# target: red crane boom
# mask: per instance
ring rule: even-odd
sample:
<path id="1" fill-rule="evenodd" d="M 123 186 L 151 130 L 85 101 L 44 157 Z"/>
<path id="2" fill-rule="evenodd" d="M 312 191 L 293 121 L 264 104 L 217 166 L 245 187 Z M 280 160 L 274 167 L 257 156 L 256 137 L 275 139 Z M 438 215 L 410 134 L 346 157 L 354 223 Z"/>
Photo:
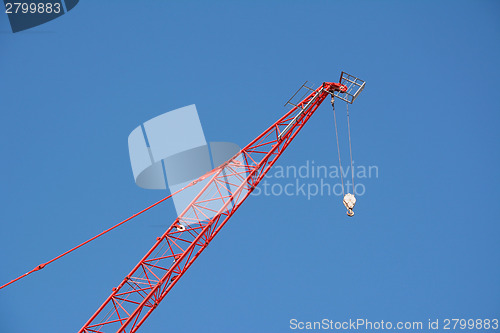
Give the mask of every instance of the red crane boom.
<path id="1" fill-rule="evenodd" d="M 178 217 L 140 261 L 115 289 L 79 331 L 80 333 L 109 332 L 136 332 L 139 328 L 221 229 L 258 184 L 281 155 L 328 95 L 339 97 L 348 95 L 347 86 L 340 83 L 325 82 L 306 97 L 227 162 L 218 167 L 200 192 Z"/>

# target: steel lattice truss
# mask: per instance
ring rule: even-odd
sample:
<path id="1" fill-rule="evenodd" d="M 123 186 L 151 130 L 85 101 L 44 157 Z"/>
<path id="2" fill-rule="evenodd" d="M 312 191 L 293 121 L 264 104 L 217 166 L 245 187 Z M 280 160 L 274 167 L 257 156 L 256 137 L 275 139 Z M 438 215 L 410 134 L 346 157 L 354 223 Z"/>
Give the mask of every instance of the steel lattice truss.
<path id="1" fill-rule="evenodd" d="M 339 91 L 345 91 L 346 86 L 336 83 L 324 83 L 313 91 L 281 118 L 227 162 L 215 169 L 203 188 L 195 198 L 178 217 L 162 236 L 158 238 L 154 245 L 111 294 L 82 328 L 78 332 L 136 332 L 143 323 L 202 252 L 258 184 L 299 132 L 327 96 Z"/>

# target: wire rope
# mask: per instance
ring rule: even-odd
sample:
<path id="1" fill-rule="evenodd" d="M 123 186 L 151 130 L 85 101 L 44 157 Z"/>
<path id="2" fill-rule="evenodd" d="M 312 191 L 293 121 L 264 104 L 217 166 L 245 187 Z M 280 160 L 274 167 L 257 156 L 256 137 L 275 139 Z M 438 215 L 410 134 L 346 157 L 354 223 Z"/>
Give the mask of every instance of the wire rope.
<path id="1" fill-rule="evenodd" d="M 67 251 L 48 261 L 44 263 L 38 265 L 33 269 L 20 276 L 1 286 L 0 285 L 0 290 L 17 281 L 29 275 L 34 272 L 39 271 L 49 264 L 61 258 L 85 245 L 90 242 L 100 237 L 125 223 L 131 220 L 152 208 L 165 201 L 173 196 L 205 179 L 210 175 L 219 170 L 222 166 L 222 165 L 208 172 L 186 186 L 171 194 L 146 208 L 122 221 L 91 238 Z"/>
<path id="2" fill-rule="evenodd" d="M 334 98 L 332 94 L 332 98 L 331 102 L 333 110 L 334 116 L 335 131 L 336 137 L 336 141 L 337 145 L 338 155 L 340 170 L 340 175 L 342 186 L 342 193 L 344 197 L 345 195 L 344 190 L 344 186 L 343 177 L 344 179 L 341 161 L 341 156 L 340 152 L 339 141 L 337 125 L 335 108 L 334 103 Z"/>
<path id="3" fill-rule="evenodd" d="M 352 155 L 351 138 L 350 123 L 349 116 L 349 112 L 348 103 L 346 103 L 347 109 L 347 115 L 348 131 L 349 145 L 350 153 L 351 171 L 352 179 L 353 193 L 354 195 L 354 177 L 353 160 Z"/>

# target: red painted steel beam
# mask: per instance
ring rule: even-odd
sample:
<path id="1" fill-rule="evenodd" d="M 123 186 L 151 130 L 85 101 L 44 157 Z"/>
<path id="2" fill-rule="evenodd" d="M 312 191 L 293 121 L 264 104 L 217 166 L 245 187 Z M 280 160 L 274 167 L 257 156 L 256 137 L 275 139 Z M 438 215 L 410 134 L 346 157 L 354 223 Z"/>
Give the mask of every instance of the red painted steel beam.
<path id="1" fill-rule="evenodd" d="M 228 161 L 221 165 L 204 187 L 153 246 L 132 270 L 112 292 L 104 302 L 79 331 L 81 333 L 99 332 L 135 333 L 221 229 L 258 184 L 314 113 L 328 95 L 336 91 L 344 92 L 347 87 L 338 83 L 325 83 L 310 94 Z M 181 224 L 184 228 L 178 228 Z"/>

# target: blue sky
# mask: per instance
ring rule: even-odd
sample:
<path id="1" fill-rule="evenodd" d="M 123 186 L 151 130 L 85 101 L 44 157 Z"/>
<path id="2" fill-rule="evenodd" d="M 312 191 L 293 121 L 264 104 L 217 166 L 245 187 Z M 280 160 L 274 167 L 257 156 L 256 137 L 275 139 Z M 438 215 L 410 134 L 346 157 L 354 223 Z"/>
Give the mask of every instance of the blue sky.
<path id="1" fill-rule="evenodd" d="M 195 103 L 208 141 L 232 141 L 244 146 L 285 112 L 282 105 L 302 82 L 336 81 L 343 69 L 367 81 L 366 89 L 350 109 L 355 164 L 378 166 L 379 176 L 362 180 L 367 192 L 359 198 L 353 219 L 347 218 L 339 196 L 251 196 L 139 331 L 145 332 L 293 332 L 288 325 L 292 317 L 302 321 L 365 319 L 373 321 L 423 321 L 450 318 L 500 318 L 500 252 L 498 214 L 499 113 L 500 5 L 495 1 L 258 1 L 169 2 L 83 1 L 66 15 L 32 30 L 11 34 L 6 15 L 0 15 L 1 188 L 0 279 L 4 283 L 162 198 L 167 192 L 141 189 L 134 184 L 127 148 L 127 136 L 139 124 L 169 110 Z M 169 203 L 0 292 L 0 331 L 5 332 L 76 332 L 175 218 L 174 206 Z M 320 165 L 337 165 L 333 116 L 329 103 L 323 104 L 277 164 L 298 167 L 311 160 Z M 345 107 L 339 103 L 339 118 L 345 121 Z"/>

